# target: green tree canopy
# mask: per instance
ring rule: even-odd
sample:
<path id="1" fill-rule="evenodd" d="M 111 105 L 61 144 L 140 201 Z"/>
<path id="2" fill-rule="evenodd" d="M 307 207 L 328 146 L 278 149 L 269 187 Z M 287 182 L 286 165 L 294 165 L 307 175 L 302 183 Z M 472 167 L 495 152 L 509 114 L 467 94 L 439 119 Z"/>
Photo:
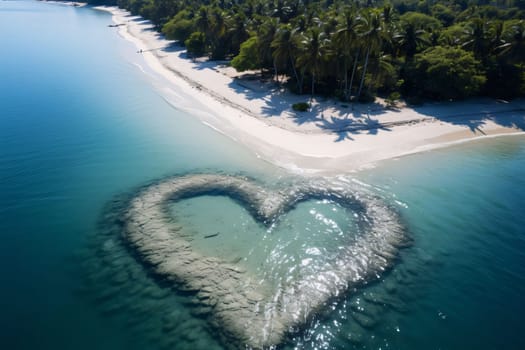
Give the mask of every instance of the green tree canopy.
<path id="1" fill-rule="evenodd" d="M 194 30 L 195 26 L 193 20 L 191 19 L 192 15 L 189 11 L 185 10 L 180 12 L 165 24 L 162 29 L 162 33 L 170 40 L 177 40 L 183 43 L 187 39 Z"/>
<path id="2" fill-rule="evenodd" d="M 412 73 L 412 79 L 414 79 L 414 86 L 423 96 L 438 99 L 460 99 L 475 95 L 480 91 L 486 80 L 480 62 L 474 58 L 473 53 L 464 50 L 460 48 L 438 46 L 430 48 L 419 54 L 416 54 Z"/>
<path id="3" fill-rule="evenodd" d="M 442 26 L 441 22 L 437 19 L 431 16 L 427 15 L 423 13 L 415 12 L 407 12 L 400 17 L 401 22 L 412 25 L 416 29 L 422 29 L 426 31 L 431 31 L 436 30 L 441 28 Z"/>
<path id="4" fill-rule="evenodd" d="M 205 52 L 205 45 L 206 43 L 205 34 L 201 32 L 193 32 L 185 42 L 185 44 L 187 48 L 188 54 L 189 54 L 193 57 L 197 57 L 202 56 Z"/>
<path id="5" fill-rule="evenodd" d="M 260 58 L 258 46 L 258 39 L 255 35 L 241 44 L 240 53 L 231 61 L 231 65 L 238 71 L 243 71 L 260 68 Z"/>
<path id="6" fill-rule="evenodd" d="M 522 96 L 525 83 L 525 0 L 457 0 L 437 1 L 415 0 L 361 1 L 331 0 L 88 0 L 92 2 L 116 2 L 119 6 L 148 19 L 169 38 L 189 45 L 188 54 L 194 56 L 204 55 L 216 60 L 235 58 L 231 64 L 240 70 L 255 69 L 270 73 L 300 94 L 308 91 L 336 96 L 346 101 L 371 99 L 376 92 L 387 95 L 393 92 L 403 92 L 405 96 L 422 95 L 433 98 L 443 98 L 469 96 L 475 91 L 479 94 L 506 98 Z M 452 90 L 443 90 L 442 77 L 451 77 Z M 458 70 L 473 73 L 471 78 L 457 74 Z M 463 69 L 453 59 L 465 60 L 466 65 Z M 450 70 L 435 78 L 434 70 Z M 482 69 L 472 63 L 472 57 L 464 52 L 473 54 L 474 63 L 481 61 Z M 486 84 L 479 84 L 483 77 L 487 79 Z M 465 87 L 458 83 L 464 78 Z M 428 48 L 441 45 L 433 51 Z M 434 56 L 440 57 L 433 63 Z"/>

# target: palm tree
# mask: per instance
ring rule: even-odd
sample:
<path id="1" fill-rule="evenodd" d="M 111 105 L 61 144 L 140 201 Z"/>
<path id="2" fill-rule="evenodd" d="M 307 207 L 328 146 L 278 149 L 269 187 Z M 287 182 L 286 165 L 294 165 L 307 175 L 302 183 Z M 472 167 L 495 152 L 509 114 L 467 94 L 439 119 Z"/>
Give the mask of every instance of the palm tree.
<path id="1" fill-rule="evenodd" d="M 287 67 L 289 63 L 296 80 L 299 93 L 302 94 L 302 76 L 300 80 L 295 63 L 295 57 L 298 51 L 298 47 L 297 32 L 291 28 L 289 24 L 279 26 L 274 39 L 271 44 L 271 48 L 273 49 L 273 58 L 277 65 Z"/>
<path id="2" fill-rule="evenodd" d="M 348 100 L 350 95 L 354 73 L 355 71 L 359 53 L 357 43 L 358 35 L 356 29 L 359 24 L 359 18 L 356 14 L 355 9 L 346 7 L 342 15 L 339 19 L 339 23 L 333 36 L 333 43 L 336 50 L 341 53 L 344 69 L 344 94 L 345 100 Z M 349 87 L 348 82 L 348 66 L 354 54 L 356 50 L 354 64 L 352 72 L 352 78 Z"/>
<path id="3" fill-rule="evenodd" d="M 301 54 L 298 58 L 298 64 L 305 69 L 308 70 L 311 75 L 311 98 L 313 99 L 315 92 L 315 83 L 321 72 L 321 63 L 325 57 L 328 40 L 318 27 L 313 27 L 307 31 L 306 35 L 303 36 L 302 45 L 302 50 Z"/>
<path id="4" fill-rule="evenodd" d="M 402 52 L 406 55 L 407 60 L 412 60 L 419 47 L 423 45 L 428 45 L 428 40 L 426 37 L 426 32 L 422 29 L 417 29 L 413 23 L 405 23 L 402 27 L 401 32 L 394 36 L 394 40 L 396 41 L 397 45 Z"/>
<path id="5" fill-rule="evenodd" d="M 392 5 L 387 3 L 383 6 L 381 15 L 384 26 L 383 31 L 384 35 L 387 39 L 384 46 L 384 51 L 388 51 L 395 57 L 396 53 L 395 38 L 399 30 L 398 26 L 399 20 L 398 22 L 397 14 L 394 9 Z"/>
<path id="6" fill-rule="evenodd" d="M 507 57 L 512 60 L 521 61 L 522 65 L 525 55 L 525 21 L 519 21 L 519 22 L 510 26 L 510 28 L 506 29 L 504 33 L 504 39 L 505 43 L 500 46 L 501 54 Z"/>
<path id="7" fill-rule="evenodd" d="M 275 59 L 272 56 L 272 51 L 271 44 L 276 34 L 278 26 L 278 19 L 274 18 L 269 18 L 264 22 L 257 29 L 257 35 L 258 39 L 260 56 L 264 66 L 270 64 L 273 66 L 274 72 L 274 78 L 278 77 L 277 76 L 277 71 Z"/>
<path id="8" fill-rule="evenodd" d="M 225 53 L 226 49 L 224 41 L 226 32 L 227 32 L 226 25 L 226 19 L 224 14 L 219 8 L 215 8 L 211 10 L 209 17 L 212 20 L 209 24 L 210 39 L 211 51 L 212 59 L 220 59 L 224 58 Z"/>
<path id="9" fill-rule="evenodd" d="M 384 22 L 386 26 L 389 26 L 393 24 L 394 23 L 395 11 L 392 5 L 388 3 L 387 3 L 383 6 L 382 11 L 382 17 Z"/>
<path id="10" fill-rule="evenodd" d="M 240 14 L 236 14 L 227 18 L 228 34 L 229 34 L 231 51 L 233 55 L 237 55 L 239 52 L 240 45 L 249 38 L 249 34 L 247 28 L 247 22 L 246 17 L 241 12 Z"/>
<path id="11" fill-rule="evenodd" d="M 275 4 L 274 3 L 274 8 L 271 15 L 273 17 L 279 18 L 283 23 L 287 23 L 289 19 L 293 17 L 294 15 L 294 11 L 292 7 L 283 0 L 277 0 Z"/>
<path id="12" fill-rule="evenodd" d="M 462 45 L 465 48 L 471 50 L 474 54 L 476 58 L 485 60 L 487 56 L 489 44 L 489 27 L 488 22 L 480 18 L 474 18 L 466 28 L 464 34 L 464 41 Z"/>
<path id="13" fill-rule="evenodd" d="M 493 54 L 497 53 L 499 47 L 505 43 L 505 42 L 503 38 L 504 34 L 504 22 L 500 20 L 493 22 L 490 29 L 490 37 L 489 50 L 491 54 Z"/>
<path id="14" fill-rule="evenodd" d="M 208 10 L 205 6 L 201 6 L 197 11 L 195 24 L 197 29 L 201 32 L 208 36 L 209 35 L 210 23 L 211 22 L 209 17 Z"/>
<path id="15" fill-rule="evenodd" d="M 395 62 L 392 56 L 388 54 L 381 54 L 376 60 L 372 61 L 370 66 L 373 67 L 374 74 L 373 76 L 372 83 L 374 87 L 381 87 L 386 88 L 393 87 L 397 81 L 396 77 L 396 73 Z"/>
<path id="16" fill-rule="evenodd" d="M 381 17 L 377 13 L 372 11 L 368 11 L 363 18 L 362 26 L 361 24 L 360 28 L 361 30 L 360 37 L 364 46 L 366 51 L 365 58 L 364 66 L 362 72 L 361 80 L 357 96 L 358 100 L 361 95 L 362 90 L 368 65 L 370 53 L 375 54 L 380 52 L 383 39 L 382 24 Z"/>

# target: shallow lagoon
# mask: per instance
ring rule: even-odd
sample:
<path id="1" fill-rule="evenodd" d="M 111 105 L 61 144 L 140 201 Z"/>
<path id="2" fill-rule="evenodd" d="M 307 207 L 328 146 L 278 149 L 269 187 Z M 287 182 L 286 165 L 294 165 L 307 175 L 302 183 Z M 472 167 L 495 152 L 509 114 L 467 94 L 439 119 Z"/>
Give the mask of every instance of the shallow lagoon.
<path id="1" fill-rule="evenodd" d="M 2 277 L 0 331 L 2 348 L 127 348 L 131 349 L 186 348 L 221 348 L 215 330 L 208 325 L 203 314 L 184 293 L 173 293 L 160 281 L 156 281 L 119 242 L 105 239 L 114 232 L 103 225 L 114 210 L 113 199 L 128 195 L 144 184 L 170 175 L 196 171 L 246 174 L 263 182 L 288 181 L 288 175 L 256 158 L 242 147 L 168 105 L 155 91 L 148 76 L 136 66 L 145 67 L 132 46 L 121 40 L 109 25 L 111 16 L 97 11 L 37 3 L 4 1 L 0 3 L 2 42 L 0 93 L 0 231 L 2 235 L 0 262 Z M 525 310 L 525 220 L 521 212 L 525 205 L 525 142 L 523 137 L 506 137 L 388 161 L 375 168 L 346 179 L 381 196 L 401 213 L 413 242 L 403 250 L 394 268 L 375 282 L 338 300 L 284 346 L 288 348 L 326 349 L 359 348 L 434 349 L 492 348 L 520 349 L 525 347 L 520 331 L 525 320 L 520 310 Z M 233 225 L 238 235 L 255 224 L 243 209 L 223 198 L 198 198 L 182 203 L 189 226 L 192 216 L 221 206 L 224 210 L 220 225 Z M 313 200 L 289 215 L 271 236 L 274 245 L 296 225 L 326 232 L 333 228 L 311 212 L 327 215 L 338 207 Z M 209 230 L 216 224 L 200 220 L 193 223 L 196 231 Z M 342 226 L 347 216 L 332 218 Z M 302 235 L 296 243 L 312 243 Z M 255 235 L 269 234 L 261 228 Z M 239 242 L 244 248 L 250 242 Z M 221 235 L 205 240 L 221 239 Z"/>

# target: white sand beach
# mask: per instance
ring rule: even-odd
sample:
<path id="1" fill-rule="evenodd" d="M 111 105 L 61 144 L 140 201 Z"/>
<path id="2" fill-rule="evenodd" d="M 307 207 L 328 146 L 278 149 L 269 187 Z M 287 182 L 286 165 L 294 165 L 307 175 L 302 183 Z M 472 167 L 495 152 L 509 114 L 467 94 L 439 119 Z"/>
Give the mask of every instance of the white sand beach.
<path id="1" fill-rule="evenodd" d="M 260 81 L 259 76 L 239 73 L 224 63 L 201 60 L 193 61 L 187 57 L 184 49 L 155 31 L 150 22 L 115 7 L 97 7 L 96 9 L 110 12 L 121 36 L 136 45 L 138 54 L 142 55 L 151 69 L 163 77 L 163 86 L 158 87 L 167 101 L 199 118 L 207 125 L 252 149 L 257 155 L 270 162 L 293 171 L 308 173 L 315 172 L 352 171 L 371 166 L 378 161 L 472 140 L 511 134 L 525 134 L 525 100 L 521 99 L 510 102 L 485 99 L 443 103 L 429 103 L 421 106 L 387 109 L 380 101 L 369 105 L 344 103 L 334 100 L 314 99 L 311 112 L 294 112 L 291 107 L 292 103 L 309 101 L 309 95 L 298 96 L 287 92 L 277 83 Z"/>

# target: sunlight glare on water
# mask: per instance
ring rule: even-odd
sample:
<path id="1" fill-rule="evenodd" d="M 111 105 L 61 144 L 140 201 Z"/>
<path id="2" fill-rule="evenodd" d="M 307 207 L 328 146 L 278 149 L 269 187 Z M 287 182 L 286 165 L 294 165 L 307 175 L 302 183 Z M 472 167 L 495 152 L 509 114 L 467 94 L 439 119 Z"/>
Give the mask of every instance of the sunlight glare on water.
<path id="1" fill-rule="evenodd" d="M 348 210 L 340 205 L 327 200 L 315 200 L 299 203 L 296 208 L 283 216 L 269 227 L 257 221 L 244 209 L 228 197 L 205 196 L 183 200 L 172 205 L 173 216 L 179 219 L 178 223 L 192 232 L 191 244 L 205 255 L 216 256 L 226 260 L 236 262 L 260 276 L 263 280 L 273 283 L 296 277 L 315 274 L 318 269 L 334 260 L 342 247 L 351 244 L 354 236 L 359 230 Z"/>
<path id="2" fill-rule="evenodd" d="M 150 271 L 121 240 L 122 212 L 133 195 L 147 184 L 177 174 L 201 172 L 248 175 L 263 184 L 278 183 L 285 187 L 287 174 L 263 162 L 240 145 L 202 125 L 191 116 L 171 107 L 154 88 L 142 57 L 110 27 L 111 15 L 88 8 L 57 6 L 30 1 L 0 1 L 0 20 L 3 53 L 0 57 L 0 223 L 0 261 L 2 314 L 0 318 L 0 348 L 5 349 L 225 349 L 218 329 L 209 326 L 206 311 L 195 307 L 192 294 L 153 277 Z M 523 137 L 509 137 L 460 146 L 384 162 L 376 168 L 348 176 L 337 176 L 333 182 L 342 189 L 355 187 L 378 196 L 399 213 L 410 238 L 391 269 L 327 303 L 302 329 L 294 329 L 282 349 L 524 349 L 525 271 L 525 142 Z M 227 197 L 203 196 L 172 203 L 173 214 L 190 234 L 188 238 L 195 249 L 244 267 L 258 278 L 276 286 L 320 274 L 327 265 L 330 270 L 338 253 L 362 234 L 368 218 L 355 208 L 345 208 L 333 198 L 313 198 L 299 203 L 269 226 L 262 225 L 243 207 Z M 357 261 L 341 270 L 361 267 L 366 261 Z"/>

